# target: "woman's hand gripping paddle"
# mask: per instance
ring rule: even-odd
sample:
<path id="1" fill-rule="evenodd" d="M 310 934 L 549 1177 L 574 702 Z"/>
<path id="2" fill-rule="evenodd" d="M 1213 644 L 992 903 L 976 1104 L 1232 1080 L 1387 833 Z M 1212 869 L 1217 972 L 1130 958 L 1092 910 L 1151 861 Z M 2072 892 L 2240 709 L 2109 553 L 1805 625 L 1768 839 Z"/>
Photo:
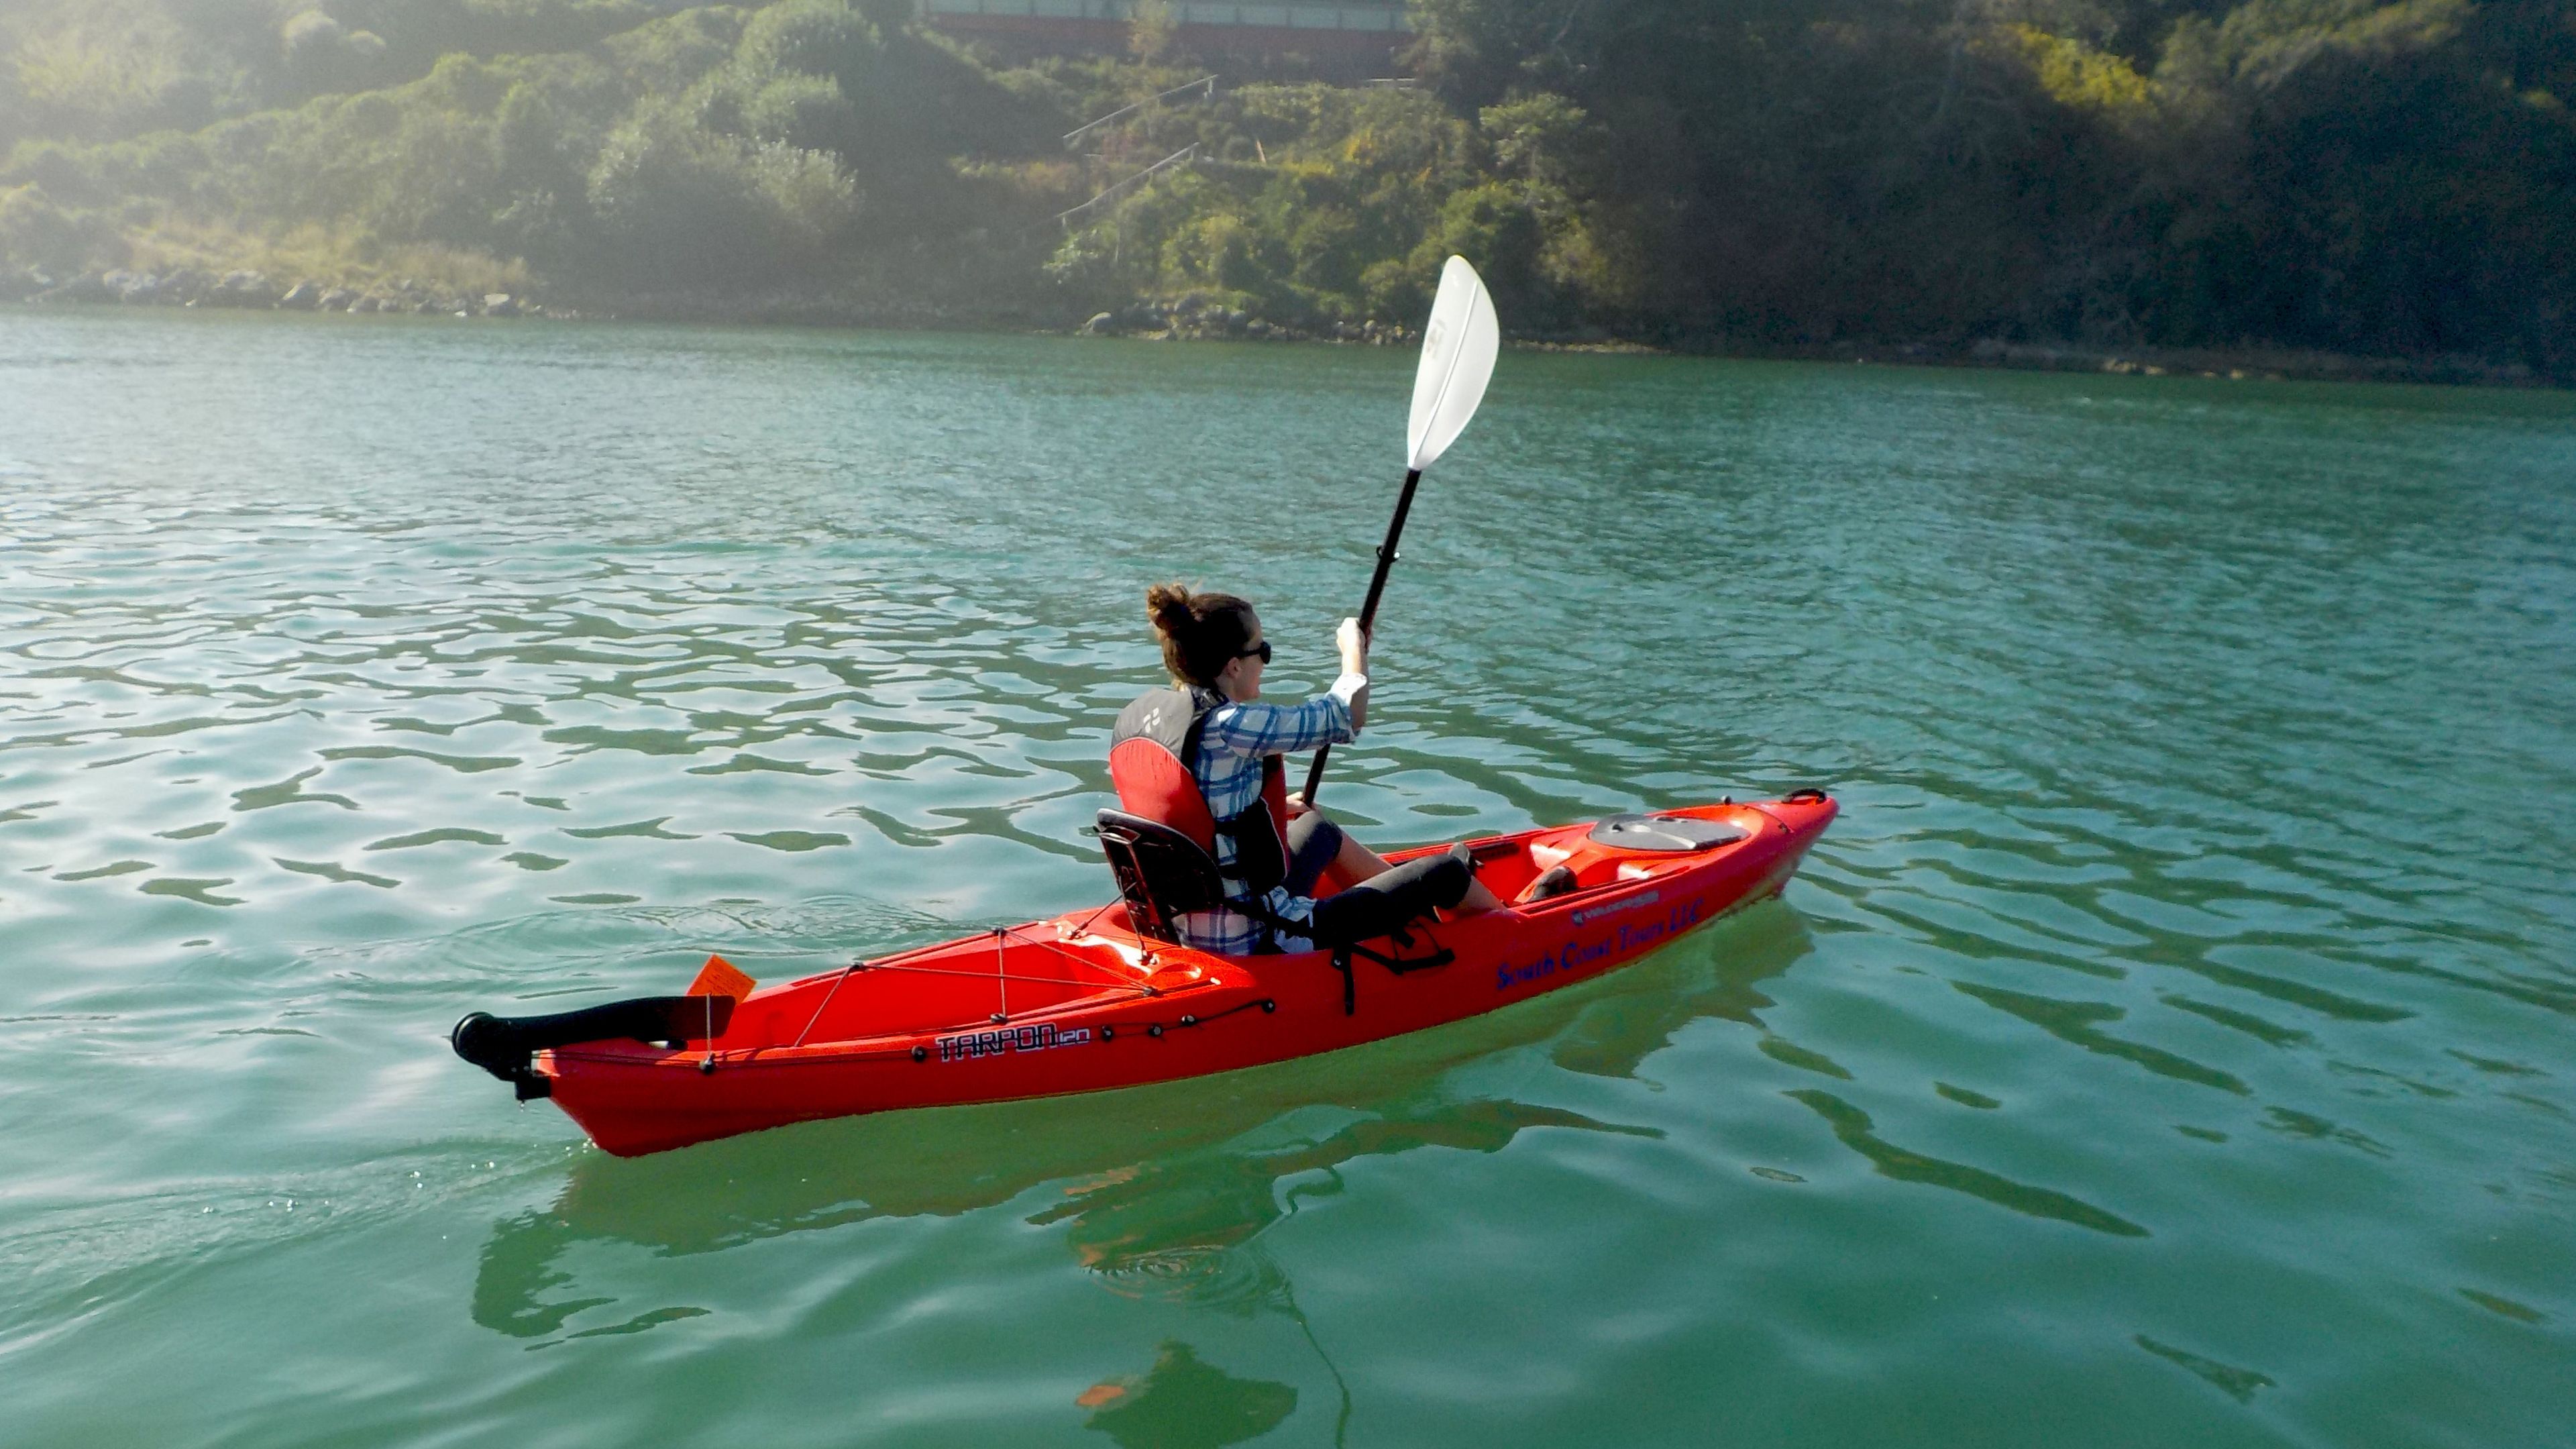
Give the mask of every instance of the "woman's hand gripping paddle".
<path id="1" fill-rule="evenodd" d="M 1499 324 L 1490 296 L 1473 267 L 1462 257 L 1452 256 L 1445 265 L 1425 334 L 1410 413 L 1407 473 L 1359 618 L 1364 636 L 1373 629 L 1374 619 L 1421 474 L 1448 449 L 1472 419 L 1486 391 L 1499 351 Z M 1302 796 L 1309 806 L 1316 800 L 1329 755 L 1329 746 L 1316 750 Z"/>

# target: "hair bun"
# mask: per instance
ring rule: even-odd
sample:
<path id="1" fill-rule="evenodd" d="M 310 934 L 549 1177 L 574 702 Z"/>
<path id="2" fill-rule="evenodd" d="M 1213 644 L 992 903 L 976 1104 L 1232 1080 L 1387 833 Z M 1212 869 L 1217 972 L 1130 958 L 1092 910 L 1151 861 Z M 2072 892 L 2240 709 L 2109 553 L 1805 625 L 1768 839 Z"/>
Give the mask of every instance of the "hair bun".
<path id="1" fill-rule="evenodd" d="M 1146 601 L 1149 617 L 1159 632 L 1169 636 L 1178 636 L 1188 631 L 1194 619 L 1190 606 L 1192 592 L 1184 583 L 1173 582 L 1153 585 L 1146 590 Z"/>

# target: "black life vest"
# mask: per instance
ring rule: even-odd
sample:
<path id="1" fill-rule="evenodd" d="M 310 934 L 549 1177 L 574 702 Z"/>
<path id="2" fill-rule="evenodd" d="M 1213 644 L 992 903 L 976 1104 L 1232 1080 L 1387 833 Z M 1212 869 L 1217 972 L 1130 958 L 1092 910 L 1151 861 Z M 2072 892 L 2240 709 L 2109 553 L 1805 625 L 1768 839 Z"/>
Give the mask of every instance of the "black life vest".
<path id="1" fill-rule="evenodd" d="M 1193 773 L 1206 716 L 1227 702 L 1207 690 L 1151 690 L 1123 710 L 1113 731 L 1110 759 L 1112 779 L 1124 811 L 1182 832 L 1214 856 L 1217 836 L 1231 837 L 1236 847 L 1231 879 L 1240 882 L 1249 898 L 1263 897 L 1286 877 L 1288 855 L 1286 840 L 1287 811 L 1284 761 L 1276 754 L 1264 758 L 1261 796 L 1245 810 L 1221 820 L 1214 817 Z"/>

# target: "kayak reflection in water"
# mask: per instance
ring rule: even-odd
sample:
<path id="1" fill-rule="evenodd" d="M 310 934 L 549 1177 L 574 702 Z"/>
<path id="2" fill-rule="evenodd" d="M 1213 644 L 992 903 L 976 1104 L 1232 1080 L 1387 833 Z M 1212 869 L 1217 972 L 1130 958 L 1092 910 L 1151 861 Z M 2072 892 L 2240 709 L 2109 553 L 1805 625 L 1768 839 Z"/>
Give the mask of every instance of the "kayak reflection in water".
<path id="1" fill-rule="evenodd" d="M 1214 862 L 1217 891 L 1172 890 L 1184 905 L 1171 922 L 1187 946 L 1228 955 L 1302 951 L 1379 936 L 1437 908 L 1471 915 L 1501 904 L 1475 877 L 1465 845 L 1394 868 L 1285 788 L 1284 756 L 1354 740 L 1367 712 L 1366 639 L 1357 619 L 1344 619 L 1337 635 L 1342 671 L 1326 693 L 1291 707 L 1260 702 L 1261 679 L 1273 652 L 1251 603 L 1231 594 L 1195 591 L 1176 583 L 1149 587 L 1145 601 L 1173 687 L 1147 692 L 1122 712 L 1112 739 L 1111 764 L 1122 812 L 1190 837 Z M 1223 900 L 1199 909 L 1185 908 L 1212 894 Z"/>

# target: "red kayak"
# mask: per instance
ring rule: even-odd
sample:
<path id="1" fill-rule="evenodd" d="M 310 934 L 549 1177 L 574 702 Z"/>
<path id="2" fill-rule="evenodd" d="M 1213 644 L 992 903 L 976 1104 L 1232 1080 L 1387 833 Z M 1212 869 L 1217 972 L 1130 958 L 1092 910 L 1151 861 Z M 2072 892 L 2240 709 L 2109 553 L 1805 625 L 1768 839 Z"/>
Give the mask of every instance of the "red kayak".
<path id="1" fill-rule="evenodd" d="M 517 1086 L 521 1098 L 550 1097 L 606 1151 L 627 1157 L 800 1121 L 892 1110 L 1072 1094 L 1221 1072 L 1331 1051 L 1459 1020 L 1602 974 L 1782 888 L 1838 809 L 1823 793 L 1805 790 L 1780 800 L 1710 805 L 1538 830 L 1470 843 L 1482 883 L 1512 902 L 1547 874 L 1560 893 L 1483 914 L 1417 922 L 1404 932 L 1340 951 L 1236 957 L 1198 952 L 1136 928 L 1126 901 L 920 948 L 763 989 L 716 957 L 686 993 L 515 1021 L 474 1013 L 452 1035 L 458 1053 Z"/>

